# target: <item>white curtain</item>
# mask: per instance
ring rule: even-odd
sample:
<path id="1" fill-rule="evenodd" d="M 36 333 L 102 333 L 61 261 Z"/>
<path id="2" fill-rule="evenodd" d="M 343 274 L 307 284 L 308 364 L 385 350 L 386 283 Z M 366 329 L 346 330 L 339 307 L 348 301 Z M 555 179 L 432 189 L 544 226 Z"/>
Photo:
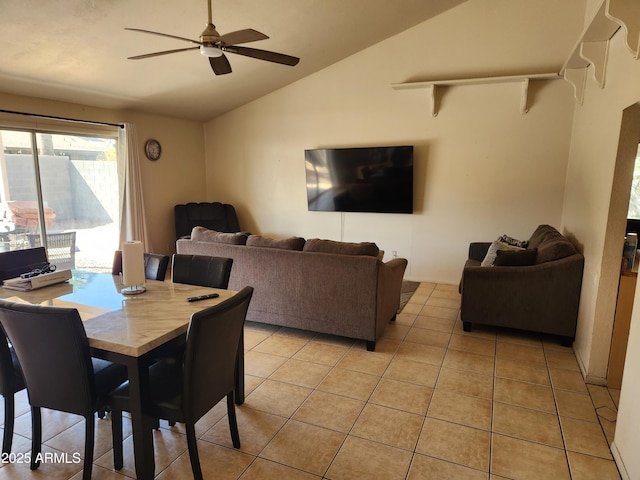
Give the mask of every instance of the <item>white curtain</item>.
<path id="1" fill-rule="evenodd" d="M 137 132 L 134 124 L 126 123 L 124 128 L 120 129 L 119 136 L 118 169 L 121 212 L 120 231 L 120 243 L 135 240 L 142 242 L 145 252 L 153 252 L 148 236 L 145 212 L 140 169 L 139 148 Z"/>

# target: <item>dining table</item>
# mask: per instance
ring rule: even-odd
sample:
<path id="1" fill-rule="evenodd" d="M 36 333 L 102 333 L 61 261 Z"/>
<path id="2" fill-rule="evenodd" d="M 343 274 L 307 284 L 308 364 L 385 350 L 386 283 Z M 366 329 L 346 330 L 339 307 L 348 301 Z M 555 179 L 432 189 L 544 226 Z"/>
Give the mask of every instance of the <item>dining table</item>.
<path id="1" fill-rule="evenodd" d="M 174 351 L 185 340 L 191 316 L 195 312 L 217 304 L 233 296 L 235 291 L 175 283 L 169 280 L 164 281 L 146 280 L 144 293 L 129 295 L 122 294 L 123 287 L 120 276 L 73 269 L 70 281 L 30 291 L 15 291 L 0 287 L 0 298 L 25 303 L 76 308 L 83 321 L 92 356 L 125 365 L 128 372 L 131 400 L 131 415 L 136 477 L 141 480 L 154 478 L 155 472 L 153 440 L 153 428 L 156 422 L 146 412 L 145 406 L 150 400 L 149 377 L 148 367 L 168 352 Z M 244 400 L 244 369 L 243 340 L 238 348 L 236 373 L 235 402 L 240 405 Z M 218 294 L 217 298 L 207 298 L 197 301 L 188 301 L 193 297 L 207 295 L 212 293 Z"/>

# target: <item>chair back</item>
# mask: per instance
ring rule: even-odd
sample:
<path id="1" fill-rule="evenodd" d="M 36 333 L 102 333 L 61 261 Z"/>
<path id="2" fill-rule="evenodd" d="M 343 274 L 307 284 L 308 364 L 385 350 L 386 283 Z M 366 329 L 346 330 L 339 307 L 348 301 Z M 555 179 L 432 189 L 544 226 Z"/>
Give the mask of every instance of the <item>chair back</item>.
<path id="1" fill-rule="evenodd" d="M 53 233 L 46 235 L 48 261 L 52 264 L 55 264 L 58 270 L 67 269 L 75 269 L 76 237 L 76 231 L 71 232 Z M 27 236 L 31 247 L 38 247 L 42 246 L 41 236 L 38 234 L 28 234 Z"/>
<path id="2" fill-rule="evenodd" d="M 144 252 L 145 275 L 145 279 L 164 281 L 165 279 L 170 257 L 165 255 Z M 122 273 L 122 250 L 115 250 L 112 268 L 112 275 L 118 275 Z"/>
<path id="3" fill-rule="evenodd" d="M 0 327 L 0 394 L 4 396 L 12 395 L 25 387 L 24 382 L 15 354 L 10 347 L 5 332 Z"/>
<path id="4" fill-rule="evenodd" d="M 186 420 L 195 422 L 205 414 L 224 397 L 234 390 L 236 358 L 248 307 L 253 293 L 253 287 L 247 286 L 232 297 L 216 305 L 192 314 L 187 337 L 187 344 L 185 353 L 184 368 L 183 407 Z"/>
<path id="5" fill-rule="evenodd" d="M 0 252 L 0 281 L 10 278 L 15 278 L 22 274 L 32 270 L 31 265 L 39 265 L 47 262 L 47 255 L 43 246 L 42 247 L 32 248 L 4 252 Z"/>
<path id="6" fill-rule="evenodd" d="M 199 255 L 174 254 L 172 265 L 172 281 L 176 283 L 181 283 L 209 287 L 216 288 L 227 289 L 229 281 L 233 260 L 229 258 Z"/>
<path id="7" fill-rule="evenodd" d="M 24 376 L 30 403 L 34 407 L 44 407 L 85 416 L 94 410 L 95 397 L 94 374 L 86 333 L 77 309 L 24 304 L 0 300 L 0 322 L 14 348 Z"/>

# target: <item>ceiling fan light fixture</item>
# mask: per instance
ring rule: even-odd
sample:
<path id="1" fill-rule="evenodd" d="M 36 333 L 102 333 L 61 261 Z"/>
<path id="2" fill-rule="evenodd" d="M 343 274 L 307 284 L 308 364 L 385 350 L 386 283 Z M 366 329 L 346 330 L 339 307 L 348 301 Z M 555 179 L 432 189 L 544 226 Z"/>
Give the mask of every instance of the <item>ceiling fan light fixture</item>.
<path id="1" fill-rule="evenodd" d="M 220 57 L 224 54 L 223 53 L 219 48 L 215 47 L 201 45 L 200 48 L 200 52 L 203 56 L 216 58 Z"/>

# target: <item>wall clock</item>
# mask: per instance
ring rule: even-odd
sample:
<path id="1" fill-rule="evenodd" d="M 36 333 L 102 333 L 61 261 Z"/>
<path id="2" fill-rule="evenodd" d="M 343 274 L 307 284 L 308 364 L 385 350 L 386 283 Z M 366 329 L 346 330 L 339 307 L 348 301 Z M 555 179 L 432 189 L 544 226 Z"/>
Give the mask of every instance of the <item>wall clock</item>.
<path id="1" fill-rule="evenodd" d="M 154 161 L 159 159 L 161 155 L 161 145 L 157 140 L 153 139 L 148 139 L 145 144 L 145 154 L 148 159 Z"/>

